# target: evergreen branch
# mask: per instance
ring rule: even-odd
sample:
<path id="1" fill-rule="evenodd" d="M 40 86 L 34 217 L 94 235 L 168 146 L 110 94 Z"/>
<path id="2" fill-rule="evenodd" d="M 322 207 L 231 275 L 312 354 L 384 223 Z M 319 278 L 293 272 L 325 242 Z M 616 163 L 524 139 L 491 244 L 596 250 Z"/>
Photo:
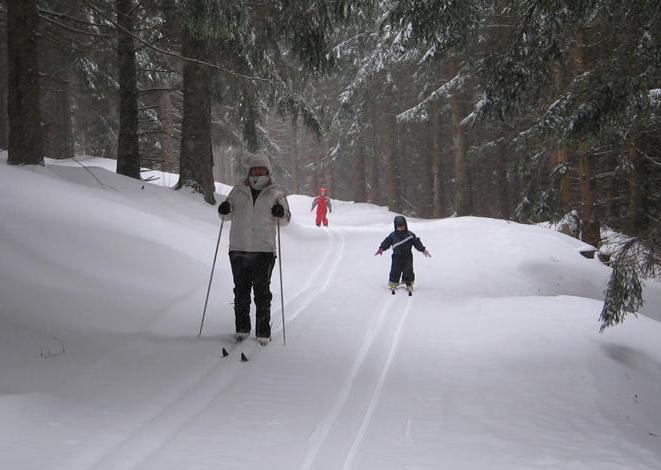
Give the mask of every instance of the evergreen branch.
<path id="1" fill-rule="evenodd" d="M 241 74 L 225 68 L 217 64 L 194 58 L 188 57 L 176 52 L 156 46 L 130 31 L 110 18 L 107 17 L 105 12 L 87 2 L 88 6 L 104 17 L 109 22 L 119 29 L 126 33 L 145 46 L 157 52 L 183 61 L 195 63 L 213 68 L 236 78 L 244 79 L 254 81 L 259 81 L 267 83 L 273 83 L 270 79 L 254 76 L 249 76 Z"/>
<path id="2" fill-rule="evenodd" d="M 616 325 L 624 321 L 626 315 L 630 313 L 635 315 L 643 304 L 642 292 L 643 288 L 639 263 L 637 259 L 640 247 L 638 238 L 631 238 L 624 243 L 613 263 L 613 270 L 606 289 L 604 303 L 600 317 L 602 324 L 600 328 L 600 334 L 608 327 Z"/>
<path id="3" fill-rule="evenodd" d="M 370 55 L 363 62 L 352 81 L 340 95 L 340 102 L 347 105 L 351 100 L 357 89 L 365 85 L 369 79 L 371 77 L 385 68 L 387 63 L 386 52 L 386 48 L 383 41 L 379 41 Z M 389 28 L 387 26 L 383 34 L 386 39 L 388 36 Z"/>
<path id="4" fill-rule="evenodd" d="M 347 45 L 348 43 L 356 41 L 364 36 L 371 36 L 379 31 L 375 30 L 370 30 L 368 31 L 361 32 L 349 38 L 343 40 L 331 48 L 332 51 L 339 55 L 339 54 L 343 48 L 348 47 Z"/>
<path id="5" fill-rule="evenodd" d="M 435 90 L 421 102 L 415 106 L 397 115 L 397 122 L 408 122 L 420 120 L 427 120 L 428 116 L 425 109 L 428 105 L 441 99 L 451 97 L 454 91 L 462 87 L 467 76 L 462 69 L 456 75 L 440 87 Z"/>

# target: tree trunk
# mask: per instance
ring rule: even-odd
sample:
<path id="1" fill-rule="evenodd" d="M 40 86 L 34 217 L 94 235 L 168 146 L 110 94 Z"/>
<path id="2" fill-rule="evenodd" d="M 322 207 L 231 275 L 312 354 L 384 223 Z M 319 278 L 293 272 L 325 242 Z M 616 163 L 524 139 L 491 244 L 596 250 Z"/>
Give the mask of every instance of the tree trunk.
<path id="1" fill-rule="evenodd" d="M 569 171 L 560 177 L 559 188 L 559 198 L 561 203 L 567 208 L 571 208 L 571 194 L 569 182 Z M 553 150 L 552 155 L 552 162 L 554 169 L 558 168 L 560 166 L 568 166 L 570 159 L 570 154 L 568 149 L 564 146 L 561 146 Z M 554 79 L 558 93 L 562 94 L 566 92 L 566 81 L 560 64 L 556 64 L 554 67 Z"/>
<path id="2" fill-rule="evenodd" d="M 571 208 L 572 203 L 571 198 L 571 193 L 569 181 L 570 172 L 567 172 L 560 177 L 559 188 L 559 198 L 561 203 L 567 208 Z M 562 166 L 566 167 L 569 163 L 570 155 L 569 150 L 563 146 L 554 150 L 552 154 L 552 161 L 554 169 Z"/>
<path id="3" fill-rule="evenodd" d="M 383 151 L 384 159 L 383 163 L 386 174 L 387 205 L 392 212 L 401 212 L 401 208 L 399 181 L 400 178 L 398 166 L 398 154 L 397 150 L 398 144 L 397 127 L 396 118 L 392 109 L 393 96 L 388 96 L 384 101 L 384 105 L 382 121 L 383 131 Z"/>
<path id="4" fill-rule="evenodd" d="M 320 139 L 315 146 L 316 163 L 315 168 L 315 176 L 316 180 L 315 189 L 322 187 L 329 189 L 328 182 L 326 177 L 327 173 L 326 169 L 327 163 L 326 158 L 325 142 L 325 138 Z"/>
<path id="5" fill-rule="evenodd" d="M 8 164 L 16 164 L 44 165 L 43 158 L 38 57 L 37 41 L 38 15 L 36 0 L 7 0 L 8 84 L 8 90 L 9 146 Z"/>
<path id="6" fill-rule="evenodd" d="M 70 79 L 72 75 L 71 70 L 67 75 L 67 81 L 63 85 L 62 96 L 60 102 L 59 114 L 61 115 L 61 120 L 59 128 L 62 141 L 61 153 L 67 157 L 74 157 L 73 128 L 72 102 L 71 93 L 71 84 Z"/>
<path id="7" fill-rule="evenodd" d="M 598 248 L 601 242 L 600 237 L 600 228 L 599 223 L 596 217 L 594 180 L 592 177 L 592 168 L 591 161 L 586 142 L 583 139 L 579 144 L 578 156 L 581 188 L 581 212 L 582 240 L 591 245 Z"/>
<path id="8" fill-rule="evenodd" d="M 134 178 L 140 179 L 140 165 L 138 135 L 138 119 L 137 86 L 134 38 L 130 35 L 133 31 L 133 0 L 116 0 L 117 22 L 122 27 L 118 29 L 119 90 L 120 107 L 119 112 L 119 127 L 117 157 L 117 173 Z"/>
<path id="9" fill-rule="evenodd" d="M 196 62 L 185 61 L 183 71 L 183 112 L 182 135 L 180 157 L 180 177 L 175 189 L 188 187 L 203 195 L 206 202 L 215 204 L 213 173 L 213 161 L 211 137 L 211 83 L 212 73 L 209 67 Z M 208 39 L 198 31 L 194 31 L 195 25 L 203 24 L 207 14 L 205 5 L 199 2 L 189 2 L 191 17 L 184 28 L 183 51 L 184 56 L 207 61 L 208 52 L 210 47 Z"/>
<path id="10" fill-rule="evenodd" d="M 615 230 L 621 230 L 620 218 L 618 214 L 617 186 L 617 177 L 616 175 L 618 163 L 618 154 L 614 151 L 610 151 L 604 162 L 604 170 L 605 176 L 604 189 L 606 201 L 605 202 L 605 221 L 601 221 Z"/>
<path id="11" fill-rule="evenodd" d="M 8 149 L 8 131 L 7 98 L 7 73 L 0 73 L 0 149 L 4 150 Z M 3 24 L 0 28 L 0 33 L 2 36 L 0 39 L 0 70 L 7 70 L 7 58 L 6 39 L 7 37 L 5 28 Z"/>
<path id="12" fill-rule="evenodd" d="M 364 142 L 365 138 L 361 132 L 360 142 L 357 154 L 354 156 L 352 172 L 353 178 L 352 184 L 353 188 L 353 200 L 356 202 L 367 202 L 367 184 L 366 179 L 367 175 L 366 156 L 366 146 Z"/>
<path id="13" fill-rule="evenodd" d="M 182 135 L 180 157 L 180 177 L 176 188 L 189 187 L 205 196 L 205 201 L 211 204 L 215 204 L 213 175 L 213 161 L 211 143 L 210 94 L 210 72 L 208 67 L 196 63 L 186 62 L 184 66 L 184 79 L 183 86 L 184 90 L 183 113 Z M 184 54 L 191 58 L 191 52 L 196 51 L 195 44 L 191 44 L 189 39 L 188 47 L 184 46 Z"/>
<path id="14" fill-rule="evenodd" d="M 43 91 L 42 98 L 43 138 L 44 155 L 51 158 L 60 159 L 70 158 L 74 156 L 73 141 L 73 133 L 69 74 L 65 72 L 66 76 L 62 78 L 53 76 L 46 78 L 46 85 Z M 62 58 L 56 51 L 50 52 Z"/>
<path id="15" fill-rule="evenodd" d="M 463 105 L 459 91 L 453 91 L 451 98 L 451 108 L 455 157 L 455 173 L 456 185 L 455 208 L 457 215 L 462 216 L 472 214 L 472 198 L 469 174 L 466 163 L 467 145 L 465 131 L 461 123 L 464 116 Z M 452 56 L 449 60 L 449 70 L 451 78 L 456 76 L 459 70 L 456 57 Z"/>
<path id="16" fill-rule="evenodd" d="M 368 137 L 365 149 L 366 167 L 366 198 L 368 203 L 377 204 L 380 200 L 380 190 L 378 170 L 378 161 L 376 157 L 377 154 L 378 144 L 376 128 L 377 124 L 377 116 L 375 103 L 368 98 L 366 100 L 366 116 L 368 116 L 367 123 L 369 129 L 367 132 Z"/>
<path id="17" fill-rule="evenodd" d="M 163 171 L 172 172 L 176 172 L 177 170 L 175 151 L 173 139 L 175 126 L 172 117 L 172 104 L 169 90 L 162 90 L 159 96 L 159 112 L 161 155 L 162 167 Z M 160 85 L 164 88 L 168 88 L 167 82 Z"/>
<path id="18" fill-rule="evenodd" d="M 503 144 L 498 144 L 495 165 L 496 163 L 496 183 L 497 205 L 496 207 L 497 217 L 504 219 L 509 219 L 511 215 L 509 204 L 509 184 L 507 170 L 508 161 L 506 152 Z"/>
<path id="19" fill-rule="evenodd" d="M 445 197 L 444 192 L 444 188 L 442 183 L 443 167 L 443 151 L 441 141 L 441 124 L 440 105 L 436 102 L 432 105 L 431 118 L 432 146 L 431 152 L 432 182 L 431 200 L 432 198 L 432 218 L 439 218 L 445 217 L 444 204 Z"/>
<path id="20" fill-rule="evenodd" d="M 495 193 L 493 213 L 497 218 L 509 219 L 511 215 L 511 211 L 509 202 L 510 196 L 510 183 L 508 180 L 508 157 L 505 147 L 502 143 L 498 143 L 496 150 L 494 180 L 492 180 L 492 189 Z M 505 45 L 505 39 L 512 28 L 506 15 L 502 15 L 506 2 L 503 0 L 495 0 L 493 11 L 494 15 L 493 19 L 494 27 L 490 29 L 488 45 L 486 43 L 486 49 L 490 55 L 502 50 Z"/>
<path id="21" fill-rule="evenodd" d="M 322 159 L 320 155 L 321 147 L 317 139 L 309 133 L 306 134 L 308 135 L 307 142 L 307 148 L 311 155 L 312 162 L 312 193 L 316 194 L 319 188 L 323 185 L 321 177 L 322 173 Z"/>
<path id="22" fill-rule="evenodd" d="M 0 149 L 6 150 L 8 147 L 8 127 L 7 104 L 7 94 L 6 81 L 2 78 L 0 78 Z M 2 74 L 3 76 L 6 74 Z"/>
<path id="23" fill-rule="evenodd" d="M 630 225 L 629 232 L 632 235 L 638 235 L 643 230 L 644 222 L 643 208 L 644 204 L 644 174 L 643 163 L 639 149 L 632 143 L 629 148 L 629 158 L 633 169 L 629 181 L 629 188 L 630 194 L 628 211 L 629 225 Z"/>
<path id="24" fill-rule="evenodd" d="M 289 144 L 290 150 L 289 154 L 291 174 L 291 191 L 295 194 L 300 194 L 299 164 L 298 130 L 298 123 L 293 121 L 290 127 L 289 125 Z"/>
<path id="25" fill-rule="evenodd" d="M 582 240 L 591 245 L 598 248 L 600 245 L 600 226 L 595 209 L 595 194 L 593 172 L 586 138 L 580 137 L 578 147 L 578 157 L 580 177 L 581 193 L 581 210 Z M 578 31 L 576 37 L 576 44 L 572 51 L 572 59 L 575 77 L 583 74 L 585 70 L 584 47 L 585 47 L 583 31 Z"/>
<path id="26" fill-rule="evenodd" d="M 323 186 L 328 190 L 326 191 L 332 192 L 333 188 L 333 180 L 332 161 L 330 157 L 330 134 L 327 133 L 322 139 L 320 143 L 321 150 L 322 172 L 322 182 Z"/>

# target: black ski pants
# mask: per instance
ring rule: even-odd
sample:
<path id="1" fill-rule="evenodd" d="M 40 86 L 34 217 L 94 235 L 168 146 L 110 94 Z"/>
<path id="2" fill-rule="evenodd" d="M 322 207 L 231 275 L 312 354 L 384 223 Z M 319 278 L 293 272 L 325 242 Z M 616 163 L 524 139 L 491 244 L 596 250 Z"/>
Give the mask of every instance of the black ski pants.
<path id="1" fill-rule="evenodd" d="M 392 255 L 392 259 L 391 268 L 389 276 L 389 281 L 393 283 L 398 283 L 403 282 L 408 285 L 412 284 L 415 278 L 413 268 L 413 257 L 411 253 L 403 255 Z"/>
<path id="2" fill-rule="evenodd" d="M 271 334 L 270 319 L 270 311 L 272 296 L 270 289 L 270 280 L 276 257 L 272 252 L 253 252 L 231 251 L 229 254 L 234 283 L 234 304 L 236 333 L 247 333 L 251 332 L 250 307 L 251 300 L 250 296 L 252 288 L 256 309 L 256 323 L 255 336 L 260 337 L 270 338 Z"/>

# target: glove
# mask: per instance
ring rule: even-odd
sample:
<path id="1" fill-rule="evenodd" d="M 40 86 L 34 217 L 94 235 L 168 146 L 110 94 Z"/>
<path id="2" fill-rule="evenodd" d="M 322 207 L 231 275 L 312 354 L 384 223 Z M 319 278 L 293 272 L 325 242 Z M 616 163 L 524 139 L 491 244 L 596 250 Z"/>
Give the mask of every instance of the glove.
<path id="1" fill-rule="evenodd" d="M 273 217 L 279 218 L 283 218 L 285 216 L 285 212 L 284 208 L 280 203 L 276 203 L 272 208 L 271 212 Z"/>
<path id="2" fill-rule="evenodd" d="M 231 212 L 231 208 L 229 202 L 225 199 L 218 207 L 218 213 L 222 216 L 227 215 Z"/>
<path id="3" fill-rule="evenodd" d="M 431 257 L 431 255 L 428 250 L 425 249 L 423 253 L 425 257 L 431 258 L 429 257 Z"/>
<path id="4" fill-rule="evenodd" d="M 383 251 L 383 249 L 379 247 L 375 254 L 375 256 L 378 255 L 382 255 Z"/>

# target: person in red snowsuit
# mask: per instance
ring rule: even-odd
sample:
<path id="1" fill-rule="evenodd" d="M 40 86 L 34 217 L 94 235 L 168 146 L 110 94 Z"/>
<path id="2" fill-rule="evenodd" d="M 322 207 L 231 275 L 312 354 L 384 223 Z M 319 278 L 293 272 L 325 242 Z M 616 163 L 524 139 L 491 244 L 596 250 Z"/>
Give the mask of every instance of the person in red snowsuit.
<path id="1" fill-rule="evenodd" d="M 332 213 L 332 207 L 331 200 L 326 195 L 326 189 L 322 187 L 319 191 L 319 196 L 315 197 L 312 205 L 311 212 L 316 207 L 317 209 L 316 214 L 316 218 L 315 222 L 317 226 L 321 226 L 321 224 L 328 226 L 327 212 Z"/>

